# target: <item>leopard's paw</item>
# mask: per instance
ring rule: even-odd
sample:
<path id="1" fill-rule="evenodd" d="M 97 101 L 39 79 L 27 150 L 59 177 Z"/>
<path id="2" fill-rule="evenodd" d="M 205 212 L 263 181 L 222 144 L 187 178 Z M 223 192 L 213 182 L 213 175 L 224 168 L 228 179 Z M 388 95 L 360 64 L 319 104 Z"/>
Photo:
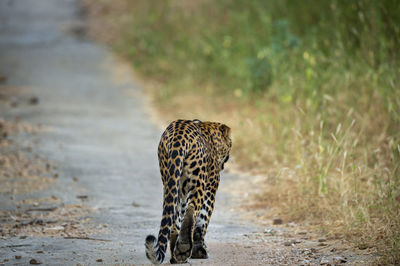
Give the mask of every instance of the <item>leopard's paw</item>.
<path id="1" fill-rule="evenodd" d="M 208 258 L 208 254 L 206 248 L 201 244 L 197 245 L 195 244 L 193 248 L 191 258 L 196 259 L 206 259 Z"/>
<path id="2" fill-rule="evenodd" d="M 192 245 L 191 243 L 187 243 L 177 242 L 174 251 L 174 255 L 172 259 L 171 260 L 171 263 L 186 263 L 188 259 L 191 255 L 192 251 Z M 174 259 L 174 262 L 172 262 L 173 261 Z"/>

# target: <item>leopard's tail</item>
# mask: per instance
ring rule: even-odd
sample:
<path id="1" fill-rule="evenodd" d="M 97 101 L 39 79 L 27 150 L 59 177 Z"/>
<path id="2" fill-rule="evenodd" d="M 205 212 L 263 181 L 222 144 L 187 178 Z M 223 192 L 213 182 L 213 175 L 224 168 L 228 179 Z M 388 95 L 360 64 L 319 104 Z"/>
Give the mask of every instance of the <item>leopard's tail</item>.
<path id="1" fill-rule="evenodd" d="M 148 235 L 146 238 L 145 242 L 146 256 L 153 264 L 157 265 L 162 263 L 164 259 L 165 255 L 165 252 L 161 252 L 158 245 L 156 237 L 153 235 Z"/>
<path id="2" fill-rule="evenodd" d="M 170 239 L 172 225 L 173 225 L 177 216 L 177 210 L 179 185 L 179 180 L 182 173 L 183 167 L 183 158 L 175 161 L 180 162 L 176 166 L 174 160 L 169 156 L 168 164 L 169 174 L 164 185 L 163 211 L 161 223 L 159 232 L 158 239 L 152 235 L 148 235 L 145 242 L 146 256 L 152 263 L 156 265 L 161 264 L 164 260 L 168 243 Z"/>

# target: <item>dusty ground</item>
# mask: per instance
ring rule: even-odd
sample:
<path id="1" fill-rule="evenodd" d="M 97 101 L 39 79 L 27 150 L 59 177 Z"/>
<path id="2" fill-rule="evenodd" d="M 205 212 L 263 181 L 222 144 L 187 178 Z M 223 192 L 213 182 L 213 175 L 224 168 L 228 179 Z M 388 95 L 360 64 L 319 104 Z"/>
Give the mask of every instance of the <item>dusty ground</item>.
<path id="1" fill-rule="evenodd" d="M 144 108 L 144 95 L 133 79 L 130 67 L 118 60 L 104 47 L 85 38 L 86 23 L 76 2 L 72 0 L 38 0 L 34 1 L 10 0 L 0 2 L 0 182 L 0 264 L 9 265 L 41 264 L 48 265 L 89 265 L 93 264 L 144 265 L 148 263 L 144 254 L 144 239 L 147 234 L 157 232 L 161 214 L 161 185 L 156 154 L 160 131 L 150 120 Z M 224 173 L 207 239 L 211 258 L 207 260 L 192 260 L 190 264 L 219 265 L 291 265 L 296 264 L 313 265 L 341 263 L 365 264 L 372 258 L 362 250 L 354 250 L 347 243 L 337 240 L 329 240 L 301 229 L 298 225 L 284 221 L 282 225 L 273 225 L 268 221 L 262 226 L 251 222 L 257 214 L 239 213 L 237 208 L 248 194 L 245 190 L 254 189 L 248 182 L 250 177 Z"/>

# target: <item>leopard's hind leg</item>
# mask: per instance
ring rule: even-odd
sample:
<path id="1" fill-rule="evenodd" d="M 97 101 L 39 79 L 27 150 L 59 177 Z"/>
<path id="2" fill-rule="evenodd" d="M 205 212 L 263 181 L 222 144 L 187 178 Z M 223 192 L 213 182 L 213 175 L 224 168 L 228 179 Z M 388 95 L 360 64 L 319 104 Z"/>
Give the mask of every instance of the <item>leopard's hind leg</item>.
<path id="1" fill-rule="evenodd" d="M 212 213 L 214 208 L 215 196 L 216 192 L 218 188 L 218 182 L 213 186 L 207 185 L 206 192 L 204 196 L 204 200 L 199 214 L 197 218 L 194 233 L 194 246 L 193 246 L 191 258 L 196 259 L 204 259 L 208 258 L 207 247 L 205 241 L 205 237 Z M 212 179 L 218 180 L 219 176 L 214 173 L 209 177 Z"/>
<path id="2" fill-rule="evenodd" d="M 204 259 L 208 258 L 207 246 L 205 242 L 205 236 L 210 217 L 209 212 L 208 210 L 213 209 L 208 206 L 207 202 L 210 202 L 204 199 L 204 203 L 197 218 L 195 227 L 194 231 L 193 240 L 194 242 L 192 251 L 191 258 L 196 259 Z"/>
<path id="3" fill-rule="evenodd" d="M 191 258 L 196 259 L 207 259 L 208 257 L 207 247 L 205 242 L 204 240 L 205 234 L 204 225 L 203 223 L 199 223 L 200 218 L 198 217 L 196 223 L 195 230 L 194 228 L 193 242 L 194 240 L 192 251 Z M 203 213 L 201 211 L 199 216 Z"/>
<path id="4" fill-rule="evenodd" d="M 192 253 L 193 245 L 193 237 L 196 220 L 200 211 L 200 209 L 203 203 L 203 199 L 201 190 L 204 188 L 204 183 L 200 182 L 203 186 L 195 187 L 188 197 L 185 205 L 187 206 L 184 212 L 183 219 L 179 233 L 176 243 L 173 255 L 174 262 L 179 263 L 185 263 Z"/>
<path id="5" fill-rule="evenodd" d="M 171 262 L 179 263 L 183 263 L 187 262 L 187 259 L 191 256 L 191 252 L 193 247 L 193 233 L 195 222 L 196 211 L 193 205 L 189 205 L 185 212 L 185 216 L 184 216 L 180 232 L 179 233 L 174 250 L 173 258 Z"/>

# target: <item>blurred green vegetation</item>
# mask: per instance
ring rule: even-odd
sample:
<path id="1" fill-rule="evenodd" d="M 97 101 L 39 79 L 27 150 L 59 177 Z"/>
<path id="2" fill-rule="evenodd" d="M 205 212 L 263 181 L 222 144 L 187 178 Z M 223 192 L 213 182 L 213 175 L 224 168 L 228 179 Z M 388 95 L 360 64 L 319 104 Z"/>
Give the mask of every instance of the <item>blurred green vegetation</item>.
<path id="1" fill-rule="evenodd" d="M 368 94 L 379 93 L 385 102 L 387 110 L 395 121 L 400 122 L 399 64 L 400 60 L 400 2 L 392 0 L 374 1 L 366 0 L 348 1 L 344 0 L 322 1 L 313 0 L 299 1 L 290 0 L 276 1 L 256 0 L 252 1 L 224 0 L 216 2 L 200 1 L 195 4 L 182 1 L 156 1 L 137 2 L 140 11 L 132 14 L 132 24 L 125 29 L 126 38 L 118 46 L 134 58 L 133 62 L 142 73 L 167 83 L 182 79 L 183 75 L 199 86 L 191 88 L 196 89 L 202 85 L 212 83 L 213 87 L 224 93 L 231 91 L 238 90 L 245 95 L 269 92 L 277 96 L 277 100 L 286 103 L 306 101 L 307 107 L 321 110 L 330 102 L 325 100 L 347 90 L 351 90 L 345 100 L 356 106 L 360 99 L 359 94 Z M 369 86 L 354 84 L 355 79 L 361 79 Z"/>
<path id="2" fill-rule="evenodd" d="M 163 85 L 155 94 L 164 116 L 172 112 L 172 117 L 191 114 L 206 118 L 218 114 L 217 118 L 232 125 L 235 137 L 234 152 L 237 163 L 244 167 L 261 169 L 271 177 L 275 176 L 274 189 L 265 193 L 264 198 L 275 204 L 291 218 L 301 220 L 314 219 L 320 223 L 338 226 L 336 231 L 372 245 L 380 242 L 389 254 L 386 263 L 400 263 L 400 15 L 400 1 L 394 0 L 335 0 L 327 1 L 311 0 L 241 1 L 237 0 L 201 1 L 170 0 L 166 1 L 138 0 L 130 3 L 119 20 L 122 30 L 114 44 L 117 50 L 131 59 L 140 74 Z M 292 169 L 297 179 L 282 175 L 282 169 Z"/>

